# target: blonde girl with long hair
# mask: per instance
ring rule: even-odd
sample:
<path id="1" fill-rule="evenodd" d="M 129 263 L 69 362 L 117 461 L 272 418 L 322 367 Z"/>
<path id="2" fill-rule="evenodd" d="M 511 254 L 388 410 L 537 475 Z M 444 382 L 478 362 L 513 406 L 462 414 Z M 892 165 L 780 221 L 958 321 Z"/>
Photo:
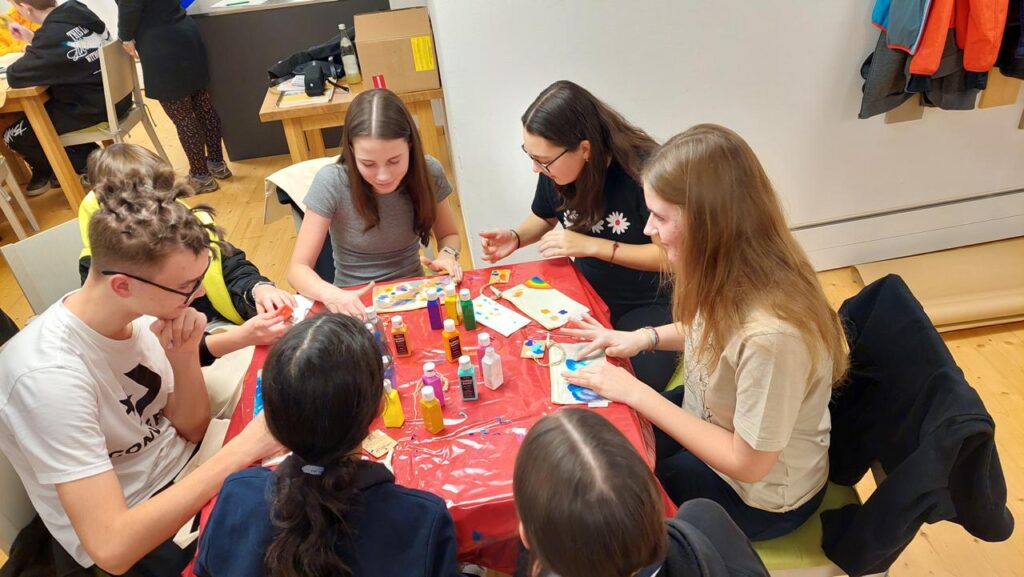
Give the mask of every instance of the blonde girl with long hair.
<path id="1" fill-rule="evenodd" d="M 822 500 L 827 480 L 830 421 L 828 406 L 832 389 L 842 378 L 848 366 L 846 342 L 837 314 L 830 308 L 807 258 L 787 227 L 778 196 L 753 151 L 739 135 L 721 126 L 704 124 L 673 137 L 652 156 L 644 169 L 644 193 L 650 216 L 644 232 L 664 246 L 674 281 L 673 324 L 627 332 L 607 330 L 589 317 L 569 332 L 592 342 L 580 356 L 604 349 L 610 357 L 630 357 L 648 349 L 681 351 L 685 385 L 663 397 L 622 369 L 609 365 L 565 374 L 569 382 L 590 388 L 609 399 L 628 404 L 652 422 L 657 436 L 657 476 L 676 503 L 704 496 L 721 504 L 751 540 L 769 539 L 793 531 L 811 515 Z"/>

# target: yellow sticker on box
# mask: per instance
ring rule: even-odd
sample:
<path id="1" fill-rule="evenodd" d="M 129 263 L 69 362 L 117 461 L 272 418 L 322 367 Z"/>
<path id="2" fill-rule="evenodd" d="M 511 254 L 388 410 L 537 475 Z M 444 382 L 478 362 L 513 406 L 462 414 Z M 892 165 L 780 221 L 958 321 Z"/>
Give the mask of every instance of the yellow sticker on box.
<path id="1" fill-rule="evenodd" d="M 415 69 L 417 72 L 435 70 L 436 66 L 432 44 L 432 39 L 430 35 L 414 36 L 410 40 Z"/>

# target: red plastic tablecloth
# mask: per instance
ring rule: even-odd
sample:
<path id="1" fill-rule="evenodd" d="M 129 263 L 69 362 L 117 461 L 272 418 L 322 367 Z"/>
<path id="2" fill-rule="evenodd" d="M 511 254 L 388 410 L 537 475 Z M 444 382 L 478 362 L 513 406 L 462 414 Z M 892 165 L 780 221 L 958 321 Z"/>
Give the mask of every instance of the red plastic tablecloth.
<path id="1" fill-rule="evenodd" d="M 488 332 L 503 361 L 505 384 L 494 392 L 480 384 L 479 401 L 462 401 L 457 384 L 456 364 L 445 361 L 439 331 L 430 330 L 426 309 L 400 313 L 409 327 L 408 338 L 413 352 L 411 357 L 397 359 L 397 386 L 407 418 L 402 429 L 385 429 L 379 417 L 370 430 L 380 428 L 399 443 L 391 460 L 395 477 L 401 485 L 434 493 L 445 499 L 455 522 L 460 559 L 509 573 L 513 573 L 519 544 L 512 492 L 512 475 L 517 451 L 527 431 L 538 420 L 562 407 L 551 403 L 549 369 L 519 355 L 523 342 L 529 338 L 544 338 L 546 331 L 534 321 L 507 338 L 480 324 L 471 332 L 460 326 L 463 352 L 470 355 L 479 369 L 477 333 Z M 498 286 L 506 289 L 537 275 L 573 299 L 589 307 L 593 316 L 609 326 L 607 307 L 569 260 L 548 260 L 495 268 L 512 268 L 510 283 Z M 449 424 L 437 437 L 424 430 L 413 395 L 424 361 L 436 362 L 440 373 L 449 380 L 444 413 L 445 420 L 462 420 L 457 424 Z M 653 465 L 653 443 L 650 426 L 629 407 L 614 402 L 607 408 L 595 409 L 624 433 L 649 464 Z M 256 371 L 263 366 L 268 351 L 266 347 L 258 347 L 245 378 L 241 399 L 233 415 L 225 442 L 237 435 L 252 418 Z M 488 281 L 490 268 L 466 272 L 459 288 L 469 288 L 475 297 Z M 212 501 L 203 512 L 203 526 L 212 508 Z M 571 340 L 554 334 L 553 341 Z M 515 306 L 502 300 L 502 304 L 516 310 Z"/>

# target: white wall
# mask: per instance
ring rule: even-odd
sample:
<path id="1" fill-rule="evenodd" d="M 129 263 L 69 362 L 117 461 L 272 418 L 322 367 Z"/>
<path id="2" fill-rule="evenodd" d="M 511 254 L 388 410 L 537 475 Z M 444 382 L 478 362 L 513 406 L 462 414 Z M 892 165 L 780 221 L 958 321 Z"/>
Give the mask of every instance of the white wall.
<path id="1" fill-rule="evenodd" d="M 449 123 L 454 165 L 474 257 L 479 264 L 478 231 L 491 227 L 515 225 L 528 213 L 536 178 L 521 150 L 520 114 L 546 85 L 563 77 L 583 85 L 661 141 L 699 122 L 717 122 L 740 132 L 756 150 L 784 200 L 793 227 L 936 201 L 1024 187 L 1024 131 L 1016 130 L 1020 106 L 961 112 L 928 110 L 923 120 L 886 126 L 881 118 L 857 120 L 861 91 L 860 64 L 876 43 L 877 31 L 868 23 L 872 0 L 809 2 L 805 0 L 720 1 L 496 0 L 429 0 Z M 820 230 L 810 250 L 842 246 L 841 256 L 815 260 L 819 267 L 866 261 L 979 240 L 975 237 L 932 235 L 932 242 L 902 245 L 898 237 L 928 228 L 927 217 L 906 231 L 898 224 Z M 1001 205 L 999 216 L 1017 215 L 1008 230 L 1024 235 L 1024 194 Z M 519 258 L 535 258 L 535 253 L 525 251 Z M 994 216 L 991 208 L 980 220 Z"/>

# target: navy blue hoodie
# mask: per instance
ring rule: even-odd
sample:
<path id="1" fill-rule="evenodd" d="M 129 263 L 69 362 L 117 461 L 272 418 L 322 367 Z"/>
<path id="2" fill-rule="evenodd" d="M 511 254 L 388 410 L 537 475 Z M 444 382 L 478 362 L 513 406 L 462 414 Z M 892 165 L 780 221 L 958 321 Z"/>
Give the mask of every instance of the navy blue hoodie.
<path id="1" fill-rule="evenodd" d="M 98 48 L 111 39 L 105 25 L 98 16 L 77 0 L 70 0 L 55 8 L 45 19 L 22 57 L 9 66 L 7 76 L 9 86 L 16 88 L 43 85 L 49 87 L 50 102 L 46 104 L 52 115 L 55 108 L 73 117 L 99 122 L 106 119 L 106 109 L 100 68 Z"/>

